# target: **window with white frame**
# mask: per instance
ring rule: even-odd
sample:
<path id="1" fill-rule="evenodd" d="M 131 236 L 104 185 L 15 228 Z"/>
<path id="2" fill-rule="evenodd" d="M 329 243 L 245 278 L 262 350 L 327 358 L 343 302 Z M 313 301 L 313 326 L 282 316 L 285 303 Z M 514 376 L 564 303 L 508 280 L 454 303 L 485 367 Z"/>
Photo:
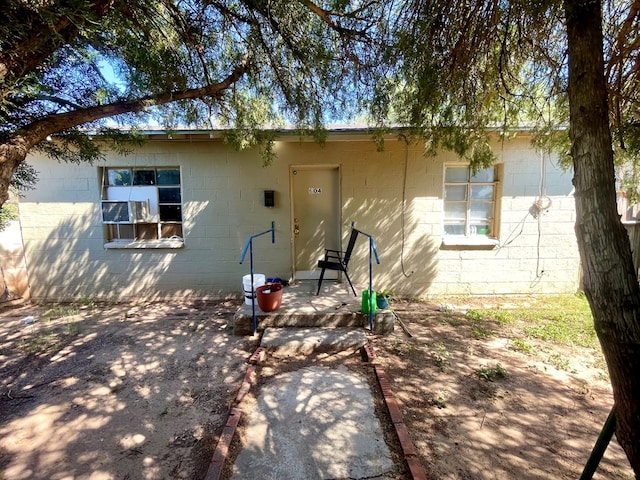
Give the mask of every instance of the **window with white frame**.
<path id="1" fill-rule="evenodd" d="M 108 242 L 123 243 L 137 242 L 155 244 L 171 240 L 183 243 L 182 214 L 181 176 L 179 167 L 104 167 L 102 171 L 102 197 L 101 208 L 102 220 L 106 227 Z"/>
<path id="2" fill-rule="evenodd" d="M 495 238 L 496 234 L 495 220 L 497 188 L 498 184 L 497 166 L 493 166 L 473 172 L 469 165 L 445 165 L 444 184 L 444 235 L 470 239 Z"/>

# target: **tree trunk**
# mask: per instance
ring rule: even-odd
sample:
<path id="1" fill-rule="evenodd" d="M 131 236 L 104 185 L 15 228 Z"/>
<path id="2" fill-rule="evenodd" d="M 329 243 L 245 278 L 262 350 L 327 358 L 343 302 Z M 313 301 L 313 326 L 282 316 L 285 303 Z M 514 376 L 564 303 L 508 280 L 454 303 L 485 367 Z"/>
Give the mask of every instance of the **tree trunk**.
<path id="1" fill-rule="evenodd" d="M 608 114 L 607 89 L 604 73 L 601 2 L 589 0 L 564 0 L 567 25 L 569 72 L 570 134 L 572 142 L 576 207 L 576 232 L 584 276 L 584 289 L 592 310 L 596 330 L 608 367 L 613 389 L 617 424 L 616 435 L 628 458 L 637 478 L 640 473 L 640 289 L 634 268 L 629 240 L 616 209 L 615 178 L 611 134 Z"/>
<path id="2" fill-rule="evenodd" d="M 20 136 L 16 136 L 7 142 L 0 145 L 0 208 L 8 200 L 9 192 L 9 187 L 13 174 L 18 167 L 25 159 L 28 152 L 29 148 L 24 138 Z"/>

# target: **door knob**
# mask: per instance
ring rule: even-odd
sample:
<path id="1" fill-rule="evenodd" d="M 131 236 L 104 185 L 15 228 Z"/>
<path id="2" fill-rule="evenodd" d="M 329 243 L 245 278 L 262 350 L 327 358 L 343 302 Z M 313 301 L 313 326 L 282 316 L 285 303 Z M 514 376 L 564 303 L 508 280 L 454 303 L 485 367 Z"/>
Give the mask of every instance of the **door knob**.
<path id="1" fill-rule="evenodd" d="M 299 236 L 300 232 L 300 226 L 297 219 L 294 219 L 294 228 L 293 232 L 296 237 Z"/>

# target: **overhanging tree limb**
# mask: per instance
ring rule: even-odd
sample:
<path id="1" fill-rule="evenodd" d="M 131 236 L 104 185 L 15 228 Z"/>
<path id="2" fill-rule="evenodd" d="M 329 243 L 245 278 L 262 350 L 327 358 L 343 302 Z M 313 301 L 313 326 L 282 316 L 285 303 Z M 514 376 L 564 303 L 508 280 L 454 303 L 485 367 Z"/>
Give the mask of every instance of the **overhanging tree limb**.
<path id="1" fill-rule="evenodd" d="M 347 14 L 339 15 L 334 12 L 322 8 L 315 3 L 309 0 L 298 0 L 301 4 L 307 8 L 325 23 L 333 30 L 339 33 L 356 36 L 361 36 L 366 34 L 366 31 L 353 29 L 345 27 L 334 21 L 331 17 L 336 16 L 350 17 L 356 15 L 353 11 L 351 15 Z M 364 5 L 359 11 L 366 8 Z"/>
<path id="2" fill-rule="evenodd" d="M 22 23 L 20 35 L 0 42 L 0 83 L 11 77 L 16 78 L 32 72 L 45 61 L 62 45 L 70 41 L 77 36 L 81 28 L 101 18 L 113 7 L 117 0 L 94 0 L 87 11 L 71 10 L 71 5 L 66 2 L 57 2 L 52 6 L 57 9 L 66 8 L 70 9 L 69 13 L 59 16 L 53 24 L 44 20 L 43 13 L 50 7 L 46 4 L 41 10 L 28 8 L 21 2 L 13 2 L 12 9 L 8 6 L 2 7 L 6 10 L 0 17 L 12 13 L 17 17 L 12 20 Z"/>
<path id="3" fill-rule="evenodd" d="M 28 152 L 37 144 L 46 139 L 48 135 L 94 121 L 120 114 L 143 111 L 148 108 L 176 101 L 193 99 L 206 97 L 219 98 L 246 73 L 249 68 L 249 62 L 245 60 L 236 66 L 232 72 L 221 82 L 197 88 L 151 95 L 137 99 L 90 107 L 59 114 L 49 115 L 33 122 L 11 135 L 8 140 L 0 144 L 0 204 L 4 203 L 8 197 L 8 190 L 13 173 L 25 159 Z"/>
<path id="4" fill-rule="evenodd" d="M 233 72 L 220 82 L 202 87 L 152 95 L 133 100 L 129 100 L 79 109 L 59 114 L 50 115 L 45 118 L 36 121 L 18 131 L 15 136 L 20 136 L 25 138 L 29 148 L 43 140 L 50 134 L 62 131 L 79 125 L 122 114 L 144 111 L 152 107 L 182 100 L 187 100 L 208 97 L 219 98 L 246 73 L 249 67 L 249 62 L 245 60 L 234 68 Z"/>

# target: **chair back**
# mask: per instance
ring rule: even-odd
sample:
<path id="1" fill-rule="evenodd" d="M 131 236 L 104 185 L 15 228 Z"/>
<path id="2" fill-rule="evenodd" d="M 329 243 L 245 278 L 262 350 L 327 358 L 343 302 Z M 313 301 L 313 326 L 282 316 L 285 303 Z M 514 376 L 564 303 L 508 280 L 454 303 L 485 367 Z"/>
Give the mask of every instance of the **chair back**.
<path id="1" fill-rule="evenodd" d="M 359 232 L 354 227 L 351 232 L 351 233 L 347 247 L 345 251 L 344 257 L 343 260 L 345 265 L 347 265 L 349 261 L 355 245 L 358 235 Z"/>

